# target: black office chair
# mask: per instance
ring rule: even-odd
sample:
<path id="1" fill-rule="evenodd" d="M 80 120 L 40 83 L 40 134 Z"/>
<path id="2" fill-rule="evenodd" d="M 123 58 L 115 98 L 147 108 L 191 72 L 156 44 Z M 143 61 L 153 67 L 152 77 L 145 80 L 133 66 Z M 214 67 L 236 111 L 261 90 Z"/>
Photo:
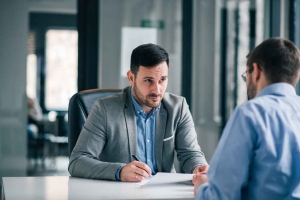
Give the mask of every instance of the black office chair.
<path id="1" fill-rule="evenodd" d="M 69 102 L 68 119 L 68 132 L 69 152 L 69 156 L 70 156 L 74 147 L 75 146 L 80 133 L 85 122 L 95 101 L 100 98 L 106 97 L 113 94 L 117 93 L 121 91 L 121 89 L 90 89 L 92 90 L 87 90 L 79 92 L 73 95 Z"/>

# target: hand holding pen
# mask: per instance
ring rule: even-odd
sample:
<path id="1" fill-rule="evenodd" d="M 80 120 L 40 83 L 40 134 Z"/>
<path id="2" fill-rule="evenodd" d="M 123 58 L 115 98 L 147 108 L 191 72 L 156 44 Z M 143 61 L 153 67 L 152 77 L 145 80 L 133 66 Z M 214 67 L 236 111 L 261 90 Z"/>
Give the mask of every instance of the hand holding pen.
<path id="1" fill-rule="evenodd" d="M 136 161 L 141 162 L 140 160 L 136 155 L 132 154 L 132 156 Z M 151 173 L 150 172 L 149 176 L 152 177 Z"/>
<path id="2" fill-rule="evenodd" d="M 149 166 L 147 164 L 140 162 L 140 160 L 135 156 L 136 157 L 135 159 L 133 155 L 132 157 L 136 160 L 129 163 L 122 168 L 120 172 L 120 177 L 121 181 L 132 182 L 138 182 L 142 181 L 150 176 L 151 176 L 151 170 Z"/>

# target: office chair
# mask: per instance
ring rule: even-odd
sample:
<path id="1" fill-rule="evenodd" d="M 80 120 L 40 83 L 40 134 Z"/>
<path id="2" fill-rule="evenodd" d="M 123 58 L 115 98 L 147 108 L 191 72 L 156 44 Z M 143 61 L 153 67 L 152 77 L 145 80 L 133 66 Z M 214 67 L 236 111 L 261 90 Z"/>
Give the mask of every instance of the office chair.
<path id="1" fill-rule="evenodd" d="M 68 119 L 68 128 L 69 156 L 70 156 L 76 143 L 83 126 L 86 120 L 95 101 L 100 98 L 106 97 L 113 94 L 117 93 L 121 91 L 121 89 L 90 89 L 92 90 L 87 90 L 79 92 L 73 95 L 69 102 Z"/>

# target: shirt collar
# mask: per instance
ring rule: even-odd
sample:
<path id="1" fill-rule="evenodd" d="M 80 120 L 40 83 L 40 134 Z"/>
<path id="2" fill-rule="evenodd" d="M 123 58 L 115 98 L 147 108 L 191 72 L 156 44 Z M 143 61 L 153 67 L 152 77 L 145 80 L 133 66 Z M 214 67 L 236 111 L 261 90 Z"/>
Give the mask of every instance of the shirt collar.
<path id="1" fill-rule="evenodd" d="M 260 91 L 256 97 L 258 97 L 266 95 L 271 95 L 269 94 L 280 96 L 293 95 L 297 95 L 294 87 L 291 85 L 287 83 L 274 83 L 264 88 Z"/>
<path id="2" fill-rule="evenodd" d="M 139 113 L 144 113 L 146 114 L 142 107 L 140 106 L 133 96 L 131 92 L 131 96 L 134 107 L 136 113 L 141 114 Z M 157 112 L 156 111 L 160 109 L 161 104 L 160 102 L 159 106 L 151 110 L 150 114 L 153 113 Z"/>

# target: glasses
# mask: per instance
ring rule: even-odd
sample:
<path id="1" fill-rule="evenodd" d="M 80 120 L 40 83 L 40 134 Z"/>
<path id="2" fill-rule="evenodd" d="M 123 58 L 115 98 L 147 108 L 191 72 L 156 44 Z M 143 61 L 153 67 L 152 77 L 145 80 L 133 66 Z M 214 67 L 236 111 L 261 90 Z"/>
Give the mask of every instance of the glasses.
<path id="1" fill-rule="evenodd" d="M 242 78 L 245 83 L 247 79 L 247 72 L 252 71 L 253 70 L 253 66 L 252 66 L 242 74 L 241 75 Z M 262 69 L 257 65 L 259 70 L 262 71 Z"/>
<path id="2" fill-rule="evenodd" d="M 241 76 L 244 82 L 246 82 L 247 78 L 247 72 L 251 71 L 253 68 L 253 66 L 251 67 L 242 74 Z"/>

